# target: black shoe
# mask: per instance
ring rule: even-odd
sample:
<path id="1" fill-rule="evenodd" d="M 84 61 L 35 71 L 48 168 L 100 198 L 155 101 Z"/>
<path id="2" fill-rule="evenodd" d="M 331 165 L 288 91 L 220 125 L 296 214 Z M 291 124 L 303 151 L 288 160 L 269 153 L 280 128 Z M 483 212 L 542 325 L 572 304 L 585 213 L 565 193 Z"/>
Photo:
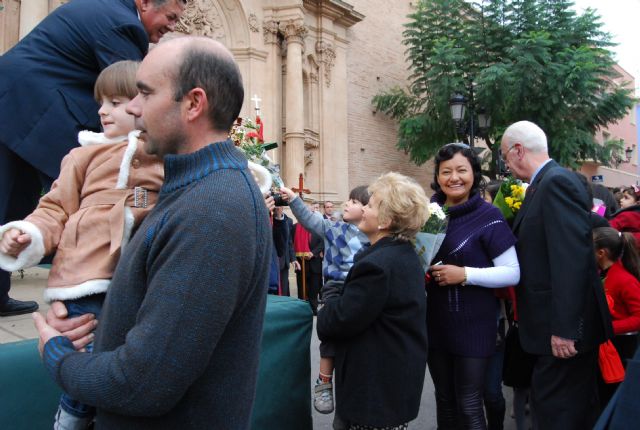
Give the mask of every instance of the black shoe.
<path id="1" fill-rule="evenodd" d="M 4 306 L 0 307 L 0 316 L 12 316 L 30 313 L 38 310 L 39 306 L 37 302 L 33 301 L 21 301 L 9 298 L 7 302 Z"/>

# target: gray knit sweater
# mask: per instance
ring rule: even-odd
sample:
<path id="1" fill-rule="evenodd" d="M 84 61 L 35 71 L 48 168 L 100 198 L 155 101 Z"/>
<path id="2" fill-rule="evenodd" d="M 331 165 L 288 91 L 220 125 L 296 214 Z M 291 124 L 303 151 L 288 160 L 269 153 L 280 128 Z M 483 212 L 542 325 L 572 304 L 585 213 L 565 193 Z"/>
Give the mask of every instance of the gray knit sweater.
<path id="1" fill-rule="evenodd" d="M 165 157 L 165 181 L 156 206 L 146 218 L 124 252 L 115 272 L 98 327 L 94 354 L 74 352 L 70 342 L 64 337 L 53 338 L 45 346 L 44 361 L 57 383 L 74 398 L 98 408 L 96 429 L 244 429 L 249 427 L 254 397 L 272 243 L 266 207 L 243 156 L 229 141 L 210 145 L 194 154 Z"/>

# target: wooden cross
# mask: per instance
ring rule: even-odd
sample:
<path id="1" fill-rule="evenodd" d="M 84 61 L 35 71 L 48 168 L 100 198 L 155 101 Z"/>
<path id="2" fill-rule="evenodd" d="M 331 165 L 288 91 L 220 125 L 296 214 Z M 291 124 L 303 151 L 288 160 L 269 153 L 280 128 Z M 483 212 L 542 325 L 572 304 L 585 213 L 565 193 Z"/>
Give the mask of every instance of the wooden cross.
<path id="1" fill-rule="evenodd" d="M 256 114 L 259 115 L 260 113 L 260 108 L 259 104 L 261 101 L 261 99 L 256 95 L 258 94 L 254 94 L 253 98 L 251 98 L 251 101 L 253 101 L 255 105 Z"/>
<path id="2" fill-rule="evenodd" d="M 303 175 L 304 174 L 300 173 L 299 178 L 299 187 L 297 188 L 292 188 L 292 192 L 298 193 L 301 198 L 303 197 L 303 193 L 305 194 L 309 194 L 312 192 L 308 189 L 304 188 L 304 182 Z"/>

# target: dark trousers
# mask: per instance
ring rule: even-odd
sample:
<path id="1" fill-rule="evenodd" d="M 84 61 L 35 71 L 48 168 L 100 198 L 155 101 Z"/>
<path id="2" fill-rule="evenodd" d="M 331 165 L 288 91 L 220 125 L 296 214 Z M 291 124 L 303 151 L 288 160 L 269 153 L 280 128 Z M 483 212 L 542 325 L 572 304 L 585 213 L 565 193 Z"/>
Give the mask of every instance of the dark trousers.
<path id="1" fill-rule="evenodd" d="M 314 314 L 317 314 L 318 298 L 322 284 L 322 274 L 313 272 L 311 269 L 311 265 L 309 260 L 304 260 L 298 257 L 297 259 L 301 266 L 304 264 L 306 281 L 305 285 L 306 291 L 306 298 L 303 294 L 302 277 L 302 271 L 296 271 L 297 284 L 298 288 L 298 298 L 309 301 L 309 302 Z"/>
<path id="2" fill-rule="evenodd" d="M 533 370 L 531 391 L 534 423 L 538 429 L 551 430 L 575 430 L 592 429 L 597 419 L 599 410 L 598 405 L 597 387 L 598 365 L 598 348 L 579 354 L 569 359 L 559 359 L 552 356 L 538 356 Z"/>
<path id="3" fill-rule="evenodd" d="M 280 272 L 281 295 L 286 296 L 290 296 L 289 281 L 289 268 L 285 268 L 287 269 L 281 269 Z"/>
<path id="4" fill-rule="evenodd" d="M 441 350 L 429 349 L 428 366 L 434 384 L 437 410 L 437 426 L 439 430 L 456 430 L 460 428 L 486 430 L 486 425 L 483 408 L 483 391 L 485 383 L 485 375 L 489 359 L 457 356 Z"/>
<path id="5" fill-rule="evenodd" d="M 505 347 L 504 342 L 502 339 L 496 346 L 496 350 L 493 356 L 489 358 L 485 377 L 484 398 L 484 404 L 487 420 L 487 426 L 488 430 L 502 430 L 504 427 L 504 421 L 506 409 L 505 400 L 502 391 L 502 374 L 504 359 Z"/>
<path id="6" fill-rule="evenodd" d="M 31 213 L 37 205 L 42 190 L 51 188 L 52 179 L 41 173 L 6 147 L 0 143 L 0 225 L 16 220 L 21 220 Z M 9 297 L 10 283 L 10 273 L 0 269 L 0 307 L 6 304 Z"/>

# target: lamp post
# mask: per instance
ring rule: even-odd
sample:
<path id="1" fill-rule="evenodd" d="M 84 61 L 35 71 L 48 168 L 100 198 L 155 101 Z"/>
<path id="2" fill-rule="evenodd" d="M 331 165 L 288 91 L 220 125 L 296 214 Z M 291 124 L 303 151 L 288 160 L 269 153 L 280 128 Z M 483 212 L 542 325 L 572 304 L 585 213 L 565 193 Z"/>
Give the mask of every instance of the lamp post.
<path id="1" fill-rule="evenodd" d="M 473 91 L 470 87 L 470 100 L 460 93 L 453 94 L 449 101 L 449 105 L 452 117 L 456 124 L 456 129 L 459 134 L 469 136 L 469 146 L 474 148 L 474 144 L 476 135 L 482 136 L 488 129 L 490 125 L 491 119 L 484 108 L 480 107 L 476 109 L 475 102 L 473 98 Z M 465 115 L 468 109 L 468 120 L 465 120 Z"/>

